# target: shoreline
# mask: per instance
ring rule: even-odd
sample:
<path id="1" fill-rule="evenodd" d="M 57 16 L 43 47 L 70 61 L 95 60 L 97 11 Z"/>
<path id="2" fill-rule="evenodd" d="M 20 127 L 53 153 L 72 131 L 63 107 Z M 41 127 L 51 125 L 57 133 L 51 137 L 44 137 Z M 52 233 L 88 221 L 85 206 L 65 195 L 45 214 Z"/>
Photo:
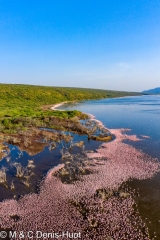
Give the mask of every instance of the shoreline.
<path id="1" fill-rule="evenodd" d="M 55 109 L 58 108 L 60 106 L 61 106 L 67 103 L 74 103 L 79 101 L 63 101 L 65 102 L 61 102 L 53 105 L 50 109 L 53 110 L 62 111 L 66 111 L 61 109 Z"/>
<path id="2" fill-rule="evenodd" d="M 66 103 L 69 103 L 65 101 L 66 102 L 57 103 L 59 104 L 55 104 L 49 109 L 54 110 L 63 111 L 65 110 L 57 109 L 55 108 L 59 108 L 57 107 L 61 106 Z"/>
<path id="3" fill-rule="evenodd" d="M 91 121 L 93 121 L 97 123 L 100 128 L 105 128 L 103 129 L 107 130 L 110 135 L 111 136 L 107 136 L 106 139 L 100 138 L 99 139 L 100 142 L 101 140 L 105 142 L 106 141 L 111 141 L 112 139 L 110 130 L 99 120 L 97 119 L 96 118 L 93 114 L 84 112 L 82 112 L 82 113 L 87 115 Z M 60 109 L 55 109 L 60 106 L 61 106 L 66 103 L 71 102 L 69 101 L 65 102 L 64 102 L 57 104 L 56 104 L 52 107 L 50 108 L 53 110 L 61 111 L 65 111 L 66 110 Z M 73 103 L 74 103 L 74 101 L 70 101 Z M 98 137 L 97 139 L 94 139 L 98 141 Z"/>
<path id="4" fill-rule="evenodd" d="M 118 98 L 116 99 L 123 98 L 136 97 L 138 96 L 132 95 L 128 96 L 124 96 L 116 97 L 110 97 L 98 99 L 89 99 L 85 100 L 84 98 L 84 100 L 80 100 L 66 101 L 54 104 L 53 105 L 50 109 L 55 110 L 56 110 L 65 111 L 60 109 L 55 109 L 58 107 L 66 103 L 71 103 L 85 101 L 91 101 L 100 100 L 104 99 L 102 100 L 107 99 L 114 99 Z M 141 94 L 143 95 L 137 95 L 140 97 L 145 96 L 147 95 L 145 95 Z M 88 114 L 90 114 L 89 112 Z"/>
<path id="5" fill-rule="evenodd" d="M 99 125 L 107 129 L 102 122 L 97 119 L 96 118 L 93 114 L 84 112 L 83 113 L 89 116 L 89 119 L 94 121 L 98 123 L 98 125 Z M 54 106 L 50 108 L 51 110 L 64 111 L 66 110 L 60 109 L 55 109 L 58 108 L 60 106 L 61 106 L 67 103 L 72 102 L 73 103 L 78 101 L 65 101 L 67 102 L 63 102 L 53 105 Z"/>

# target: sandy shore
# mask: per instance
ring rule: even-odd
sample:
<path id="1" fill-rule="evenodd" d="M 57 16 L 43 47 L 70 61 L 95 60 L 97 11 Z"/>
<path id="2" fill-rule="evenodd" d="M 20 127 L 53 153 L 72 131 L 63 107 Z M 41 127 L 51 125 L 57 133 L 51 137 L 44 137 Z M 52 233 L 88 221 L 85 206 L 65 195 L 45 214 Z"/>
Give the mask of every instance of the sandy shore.
<path id="1" fill-rule="evenodd" d="M 66 103 L 69 103 L 67 102 L 62 102 L 57 104 L 56 104 L 51 107 L 50 109 L 52 110 L 65 111 L 60 109 L 55 109 L 61 106 Z"/>
<path id="2" fill-rule="evenodd" d="M 59 107 L 65 104 L 70 103 L 75 103 L 78 101 L 66 101 L 53 105 L 50 109 L 52 110 L 65 111 L 61 109 L 56 109 Z"/>

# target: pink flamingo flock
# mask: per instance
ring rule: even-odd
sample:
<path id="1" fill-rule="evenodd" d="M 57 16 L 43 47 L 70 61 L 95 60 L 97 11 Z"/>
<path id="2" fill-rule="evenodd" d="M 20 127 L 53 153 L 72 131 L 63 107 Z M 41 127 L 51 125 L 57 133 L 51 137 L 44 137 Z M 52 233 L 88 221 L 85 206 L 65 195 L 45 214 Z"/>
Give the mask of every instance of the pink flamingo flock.
<path id="1" fill-rule="evenodd" d="M 93 174 L 81 176 L 79 180 L 71 184 L 64 184 L 59 179 L 54 176 L 55 172 L 64 167 L 63 163 L 55 168 L 49 171 L 46 177 L 41 184 L 39 194 L 30 194 L 26 195 L 19 200 L 6 200 L 0 203 L 0 224 L 1 228 L 11 228 L 12 230 L 28 232 L 26 231 L 59 232 L 63 231 L 76 232 L 81 232 L 81 239 L 86 240 L 96 239 L 97 240 L 148 240 L 150 239 L 147 227 L 142 221 L 138 213 L 134 207 L 136 205 L 131 195 L 127 197 L 121 198 L 116 196 L 112 196 L 106 200 L 94 196 L 97 189 L 117 190 L 121 184 L 131 178 L 142 179 L 150 178 L 160 170 L 160 165 L 157 159 L 153 159 L 141 151 L 123 142 L 125 140 L 140 141 L 135 135 L 127 135 L 125 132 L 130 130 L 122 129 L 110 129 L 111 133 L 115 135 L 115 140 L 107 143 L 103 143 L 102 146 L 93 153 L 88 153 L 88 158 L 92 159 L 92 164 L 88 165 Z M 82 207 L 80 212 L 71 202 L 80 203 Z M 16 221 L 11 217 L 15 215 L 19 216 L 19 220 Z M 81 213 L 85 210 L 85 214 Z"/>

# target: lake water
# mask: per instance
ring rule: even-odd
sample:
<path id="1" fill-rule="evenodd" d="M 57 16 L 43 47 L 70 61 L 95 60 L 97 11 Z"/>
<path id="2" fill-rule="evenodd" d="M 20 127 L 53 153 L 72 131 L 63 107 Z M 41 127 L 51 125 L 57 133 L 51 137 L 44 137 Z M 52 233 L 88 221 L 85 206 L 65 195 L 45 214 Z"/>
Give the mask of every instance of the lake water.
<path id="1" fill-rule="evenodd" d="M 72 104 L 66 104 L 58 108 L 61 109 L 67 109 L 71 110 L 76 109 L 84 112 L 93 114 L 98 120 L 102 121 L 104 125 L 108 128 L 131 128 L 131 134 L 137 134 L 138 136 L 142 135 L 146 135 L 150 137 L 150 139 L 145 139 L 145 141 L 142 141 L 135 144 L 138 147 L 143 149 L 147 153 L 148 153 L 154 157 L 160 158 L 160 96 L 139 96 L 137 97 L 132 97 L 114 98 L 98 100 L 89 101 L 85 101 L 80 103 Z"/>
<path id="2" fill-rule="evenodd" d="M 158 159 L 160 162 L 160 96 L 138 96 L 134 97 L 128 97 L 107 99 L 87 101 L 82 102 L 74 104 L 66 104 L 58 108 L 71 110 L 76 109 L 84 112 L 93 114 L 98 120 L 102 121 L 105 126 L 110 129 L 115 128 L 128 128 L 132 130 L 128 134 L 135 134 L 141 138 L 141 135 L 146 135 L 150 137 L 137 142 L 127 142 L 132 145 L 142 150 L 153 157 Z M 135 201 L 137 202 L 139 211 L 142 218 L 149 228 L 150 233 L 152 238 L 155 232 L 157 237 L 153 239 L 160 239 L 160 174 L 158 174 L 151 179 L 143 180 L 144 181 L 134 180 L 128 181 L 128 186 L 140 193 L 139 197 L 135 197 Z"/>

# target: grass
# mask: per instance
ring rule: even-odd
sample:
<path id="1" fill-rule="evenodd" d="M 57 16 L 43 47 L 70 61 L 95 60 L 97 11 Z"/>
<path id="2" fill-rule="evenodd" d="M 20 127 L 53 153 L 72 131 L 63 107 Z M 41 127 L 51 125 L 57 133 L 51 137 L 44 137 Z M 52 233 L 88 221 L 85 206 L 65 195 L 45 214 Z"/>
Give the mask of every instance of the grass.
<path id="1" fill-rule="evenodd" d="M 84 115 L 78 111 L 53 111 L 48 109 L 44 110 L 41 106 L 54 104 L 66 101 L 84 100 L 95 99 L 109 98 L 127 96 L 136 95 L 140 95 L 139 93 L 129 92 L 113 91 L 92 89 L 76 88 L 58 87 L 36 86 L 29 85 L 7 84 L 0 84 L 0 132 L 10 133 L 11 132 L 16 132 L 18 128 L 24 128 L 29 125 L 28 118 L 32 120 L 32 124 L 38 127 L 43 126 L 43 119 L 47 117 L 54 116 L 58 118 L 65 118 L 69 119 L 77 116 L 84 119 Z"/>

